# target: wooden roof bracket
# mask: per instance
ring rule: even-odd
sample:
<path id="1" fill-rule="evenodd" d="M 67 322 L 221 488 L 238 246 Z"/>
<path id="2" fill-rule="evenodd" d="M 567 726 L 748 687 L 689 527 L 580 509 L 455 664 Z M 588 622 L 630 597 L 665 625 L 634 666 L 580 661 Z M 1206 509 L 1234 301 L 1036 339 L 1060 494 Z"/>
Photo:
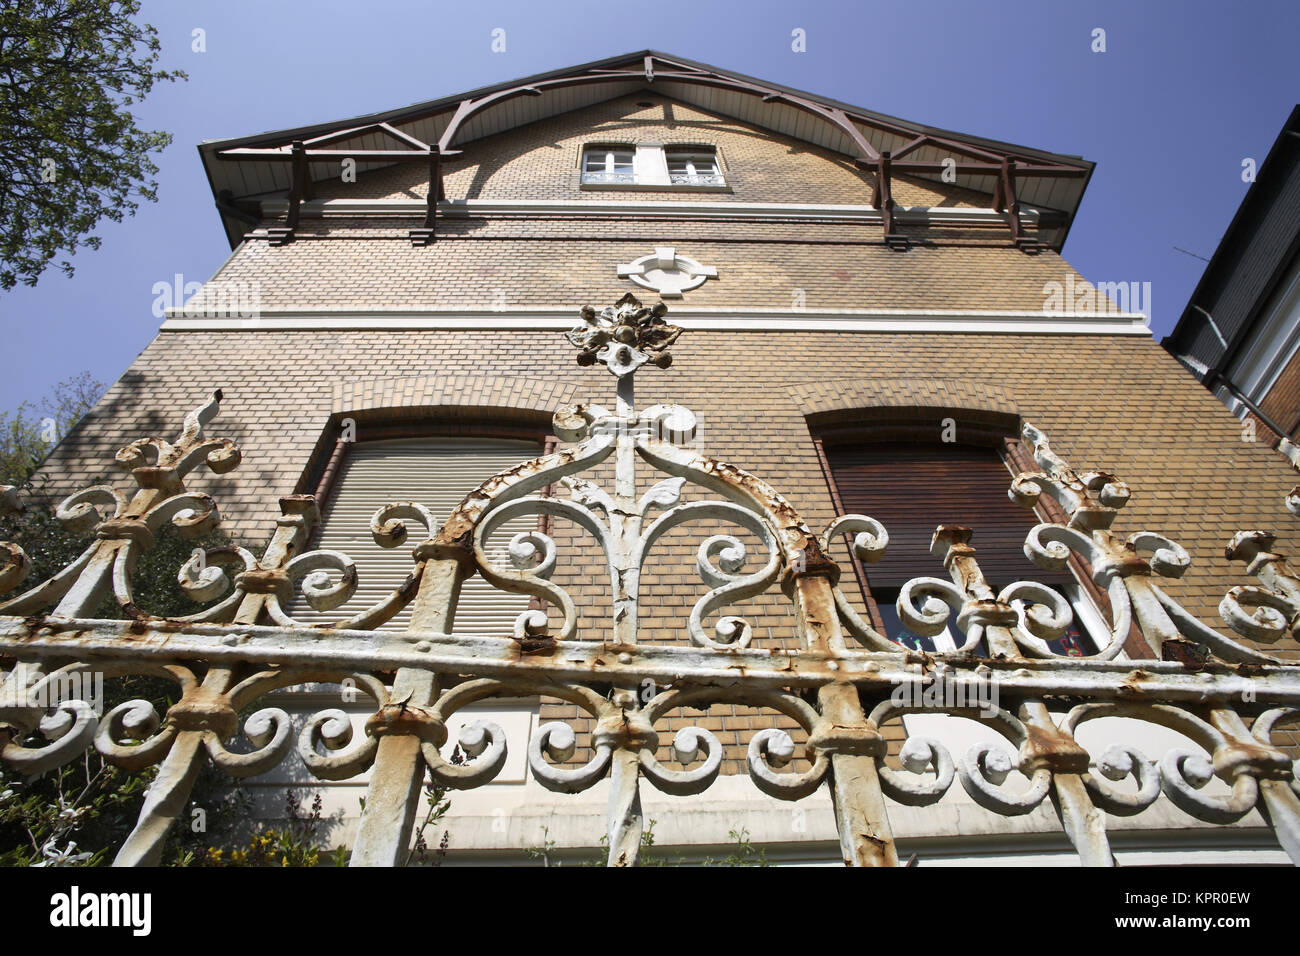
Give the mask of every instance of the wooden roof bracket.
<path id="1" fill-rule="evenodd" d="M 888 150 L 879 153 L 875 160 L 875 185 L 873 191 L 872 204 L 881 214 L 884 241 L 893 251 L 904 252 L 910 248 L 910 241 L 908 237 L 895 231 L 894 211 L 895 202 L 892 196 L 891 181 L 892 156 Z"/>
<path id="2" fill-rule="evenodd" d="M 431 245 L 436 241 L 436 218 L 438 202 L 445 199 L 441 166 L 441 149 L 435 144 L 429 148 L 428 158 L 429 168 L 429 179 L 426 202 L 425 220 L 422 227 L 410 230 L 409 237 L 413 246 L 420 247 Z"/>
<path id="3" fill-rule="evenodd" d="M 1042 242 L 1026 233 L 1021 218 L 1021 208 L 1016 192 L 1016 181 L 1017 161 L 1011 157 L 1006 157 L 1002 160 L 993 201 L 995 210 L 1007 212 L 1012 241 L 1025 254 L 1036 255 L 1045 247 Z"/>
<path id="4" fill-rule="evenodd" d="M 289 206 L 285 226 L 267 229 L 271 237 L 269 242 L 270 246 L 283 246 L 292 241 L 300 219 L 301 205 L 304 198 L 309 199 L 314 195 L 307 159 L 305 143 L 299 139 L 291 143 L 291 185 L 288 197 Z"/>

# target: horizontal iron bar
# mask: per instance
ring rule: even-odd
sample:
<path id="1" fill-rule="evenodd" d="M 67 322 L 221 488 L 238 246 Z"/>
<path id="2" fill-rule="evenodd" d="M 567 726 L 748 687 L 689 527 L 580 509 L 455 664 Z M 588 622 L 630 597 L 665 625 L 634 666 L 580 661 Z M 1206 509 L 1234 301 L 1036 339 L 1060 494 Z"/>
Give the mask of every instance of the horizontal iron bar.
<path id="1" fill-rule="evenodd" d="M 945 677 L 960 682 L 996 682 L 999 693 L 1014 696 L 1060 696 L 1105 701 L 1196 704 L 1246 702 L 1257 705 L 1300 705 L 1300 667 L 1214 664 L 1194 669 L 1178 662 L 948 658 L 911 652 L 844 651 L 826 654 L 797 650 L 745 648 L 721 651 L 692 646 L 620 645 L 584 641 L 560 642 L 544 653 L 523 654 L 514 639 L 421 633 L 192 624 L 147 628 L 130 621 L 0 618 L 0 656 L 70 658 L 89 663 L 95 659 L 188 660 L 228 663 L 243 662 L 343 670 L 388 671 L 401 667 L 495 678 L 536 678 L 559 682 L 612 682 L 635 685 L 648 678 L 662 684 L 744 685 L 756 688 L 812 688 L 835 682 L 851 683 L 867 691 L 931 683 L 936 662 L 946 665 Z"/>

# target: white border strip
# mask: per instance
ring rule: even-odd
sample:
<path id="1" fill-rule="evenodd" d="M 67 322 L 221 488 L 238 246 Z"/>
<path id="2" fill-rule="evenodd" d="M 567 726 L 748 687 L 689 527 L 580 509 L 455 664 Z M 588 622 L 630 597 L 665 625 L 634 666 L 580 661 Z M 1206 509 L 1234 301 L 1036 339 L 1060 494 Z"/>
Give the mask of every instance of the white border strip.
<path id="1" fill-rule="evenodd" d="M 444 201 L 438 204 L 438 213 L 449 218 L 520 214 L 553 216 L 628 215 L 666 215 L 678 218 L 752 218 L 852 220 L 873 223 L 881 222 L 881 211 L 869 205 L 728 202 L 675 200 L 510 200 L 473 199 Z M 300 208 L 301 215 L 308 217 L 351 217 L 362 216 L 415 217 L 424 215 L 426 205 L 422 200 L 402 199 L 331 199 L 303 201 Z M 1007 214 L 990 208 L 900 206 L 895 209 L 895 221 L 910 224 L 950 223 L 969 224 L 1006 224 Z M 286 199 L 261 201 L 261 215 L 267 218 L 278 218 L 287 215 L 289 205 Z M 1026 206 L 1020 215 L 1026 225 L 1037 224 L 1038 210 Z"/>
<path id="2" fill-rule="evenodd" d="M 812 331 L 1038 334 L 1110 334 L 1151 336 L 1143 314 L 1127 312 L 1088 312 L 1054 313 L 1018 311 L 803 310 L 696 308 L 673 308 L 670 321 L 686 329 L 709 330 L 795 332 Z M 297 331 L 466 329 L 471 330 L 569 330 L 579 323 L 576 309 L 567 306 L 519 310 L 347 310 L 343 309 L 283 310 L 268 309 L 251 318 L 186 316 L 184 309 L 169 309 L 160 331 Z"/>

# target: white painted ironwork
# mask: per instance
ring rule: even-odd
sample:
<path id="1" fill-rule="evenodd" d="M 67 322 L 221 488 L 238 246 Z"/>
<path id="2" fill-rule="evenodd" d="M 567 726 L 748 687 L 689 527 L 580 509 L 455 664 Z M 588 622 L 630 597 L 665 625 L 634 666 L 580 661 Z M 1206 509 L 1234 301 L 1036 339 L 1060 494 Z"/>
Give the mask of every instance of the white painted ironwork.
<path id="1" fill-rule="evenodd" d="M 1111 865 L 1105 816 L 1139 814 L 1162 794 L 1195 819 L 1223 825 L 1258 808 L 1294 861 L 1300 859 L 1300 801 L 1293 760 L 1269 741 L 1272 728 L 1300 714 L 1300 670 L 1248 645 L 1294 639 L 1300 623 L 1300 581 L 1263 531 L 1237 534 L 1228 549 L 1262 584 L 1231 588 L 1220 609 L 1237 638 L 1211 628 L 1181 608 L 1155 581 L 1184 573 L 1189 557 L 1174 541 L 1146 531 L 1121 540 L 1108 529 L 1130 492 L 1114 475 L 1073 472 L 1032 424 L 1023 429 L 1041 471 L 1016 477 L 1009 493 L 1024 505 L 1050 493 L 1067 511 L 1066 524 L 1037 524 L 1024 549 L 1041 568 L 1060 569 L 1071 551 L 1084 555 L 1113 609 L 1112 638 L 1092 658 L 1057 657 L 1048 644 L 1071 623 L 1070 602 L 1044 585 L 1017 581 L 996 594 L 984 580 L 966 527 L 940 526 L 932 543 L 952 577 L 914 579 L 901 590 L 897 613 L 918 633 L 936 633 L 954 619 L 965 643 L 941 655 L 920 654 L 894 645 L 859 616 L 841 590 L 829 543 L 844 534 L 865 562 L 886 557 L 888 531 L 870 516 L 843 515 L 819 535 L 762 479 L 693 450 L 694 416 L 676 405 L 634 408 L 633 375 L 647 362 L 666 368 L 679 330 L 629 296 L 568 333 L 583 366 L 603 362 L 618 380 L 615 407 L 572 405 L 554 413 L 555 432 L 572 447 L 504 469 L 468 495 L 440 525 L 420 502 L 386 505 L 371 520 L 375 542 L 401 546 L 413 520 L 428 533 L 412 550 L 411 574 L 389 595 L 329 628 L 311 628 L 288 614 L 296 588 L 315 609 L 338 608 L 357 588 L 354 559 L 334 549 L 299 553 L 319 515 L 310 496 L 287 497 L 273 538 L 260 559 L 241 547 L 214 551 L 180 569 L 180 587 L 219 603 L 185 619 L 161 619 L 133 602 L 129 570 L 168 520 L 186 534 L 200 534 L 218 521 L 215 501 L 184 488 L 185 475 L 203 463 L 222 473 L 240 463 L 234 444 L 205 436 L 221 395 L 186 417 L 180 441 L 139 440 L 117 454 L 138 485 L 130 497 L 105 484 L 71 495 L 58 509 L 65 524 L 96 531 L 94 543 L 69 567 L 0 606 L 0 760 L 28 774 L 57 767 L 91 747 L 126 769 L 159 768 L 136 827 L 116 856 L 118 866 L 154 863 L 205 761 L 234 776 L 254 776 L 295 758 L 320 780 L 341 780 L 371 772 L 352 865 L 395 865 L 406 858 L 423 780 L 468 789 L 491 781 L 505 763 L 505 733 L 491 722 L 473 721 L 458 737 L 469 762 L 454 765 L 441 756 L 451 716 L 476 701 L 527 696 L 564 700 L 594 719 L 591 755 L 573 767 L 576 735 L 563 721 L 543 724 L 528 743 L 528 766 L 543 787 L 574 794 L 609 778 L 609 864 L 635 864 L 643 830 L 640 783 L 680 797 L 702 793 L 719 774 L 722 744 L 703 726 L 676 732 L 673 768 L 655 757 L 666 713 L 734 702 L 784 715 L 806 730 L 806 770 L 783 772 L 799 748 L 782 729 L 758 730 L 748 742 L 748 774 L 763 793 L 791 801 L 828 787 L 846 864 L 896 865 L 888 804 L 933 805 L 958 782 L 977 804 L 997 814 L 1017 817 L 1049 801 L 1084 865 Z M 688 614 L 679 645 L 639 644 L 640 571 L 665 532 L 695 522 L 727 523 L 759 540 L 762 553 L 749 565 L 737 534 L 712 534 L 698 546 L 697 569 L 709 589 Z M 539 530 L 520 531 L 509 540 L 510 570 L 495 566 L 484 546 L 494 529 L 539 514 L 563 516 L 591 535 L 605 553 L 610 587 L 606 624 L 580 634 L 574 598 L 554 581 L 557 543 Z M 902 770 L 890 767 L 881 727 L 894 716 L 916 712 L 941 668 L 945 682 L 997 684 L 997 705 L 953 707 L 946 712 L 980 722 L 992 738 L 954 755 L 937 739 L 914 734 L 901 747 Z M 37 706 L 50 687 L 87 672 L 162 675 L 177 683 L 179 700 L 162 716 L 145 701 L 128 701 L 99 717 L 85 700 Z M 360 735 L 338 709 L 314 714 L 294 741 L 284 711 L 264 706 L 239 725 L 238 715 L 280 687 L 350 679 L 375 707 Z M 538 609 L 519 613 L 509 633 L 452 635 L 462 588 L 475 573 L 497 588 L 545 601 L 559 622 L 554 634 Z M 1109 716 L 1170 727 L 1201 749 L 1149 755 L 1126 743 L 1093 758 L 1074 738 L 1080 724 Z M 777 587 L 794 606 L 794 648 L 755 648 L 752 626 L 730 606 Z M 4 545 L 0 590 L 16 587 L 29 565 L 20 547 Z M 1155 652 L 1154 660 L 1120 660 L 1119 649 L 1134 624 Z M 124 621 L 89 618 L 108 594 L 124 609 Z M 613 458 L 612 489 L 580 475 Z M 636 471 L 647 465 L 663 478 L 638 497 Z M 1002 786 L 1013 769 L 1028 779 L 1027 790 Z M 405 608 L 410 616 L 401 630 L 380 629 Z M 558 482 L 568 497 L 538 494 Z M 1216 776 L 1228 790 L 1205 788 Z"/>
<path id="2" fill-rule="evenodd" d="M 378 509 L 397 500 L 412 501 L 427 510 L 431 522 L 426 535 L 453 511 L 465 494 L 485 478 L 541 451 L 540 443 L 514 440 L 441 438 L 359 441 L 350 445 L 326 506 L 315 542 L 317 549 L 344 552 L 363 570 L 348 606 L 374 604 L 401 584 L 412 568 L 409 553 L 375 544 L 370 521 Z M 477 574 L 463 584 L 454 632 L 492 634 L 507 632 L 515 618 L 528 607 L 528 597 L 498 590 Z M 506 523 L 493 540 L 489 555 L 495 565 L 508 565 L 507 537 L 536 527 L 536 518 L 522 517 Z M 317 613 L 301 599 L 294 601 L 293 617 L 314 625 L 342 620 L 347 608 Z M 388 629 L 405 628 L 409 617 L 409 606 L 383 626 Z"/>

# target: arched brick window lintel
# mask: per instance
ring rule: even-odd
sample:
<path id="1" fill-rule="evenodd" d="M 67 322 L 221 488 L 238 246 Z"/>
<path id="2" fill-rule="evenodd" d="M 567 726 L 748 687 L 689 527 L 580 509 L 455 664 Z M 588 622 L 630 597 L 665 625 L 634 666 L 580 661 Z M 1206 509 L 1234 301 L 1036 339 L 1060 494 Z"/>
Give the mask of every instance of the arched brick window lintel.
<path id="1" fill-rule="evenodd" d="M 908 440 L 955 441 L 963 444 L 1000 445 L 1005 438 L 1018 436 L 1022 418 L 1015 396 L 1009 389 L 973 380 L 913 378 L 902 379 L 876 378 L 868 379 L 836 380 L 788 386 L 791 398 L 803 414 L 812 433 L 823 439 L 857 432 L 864 441 Z"/>

